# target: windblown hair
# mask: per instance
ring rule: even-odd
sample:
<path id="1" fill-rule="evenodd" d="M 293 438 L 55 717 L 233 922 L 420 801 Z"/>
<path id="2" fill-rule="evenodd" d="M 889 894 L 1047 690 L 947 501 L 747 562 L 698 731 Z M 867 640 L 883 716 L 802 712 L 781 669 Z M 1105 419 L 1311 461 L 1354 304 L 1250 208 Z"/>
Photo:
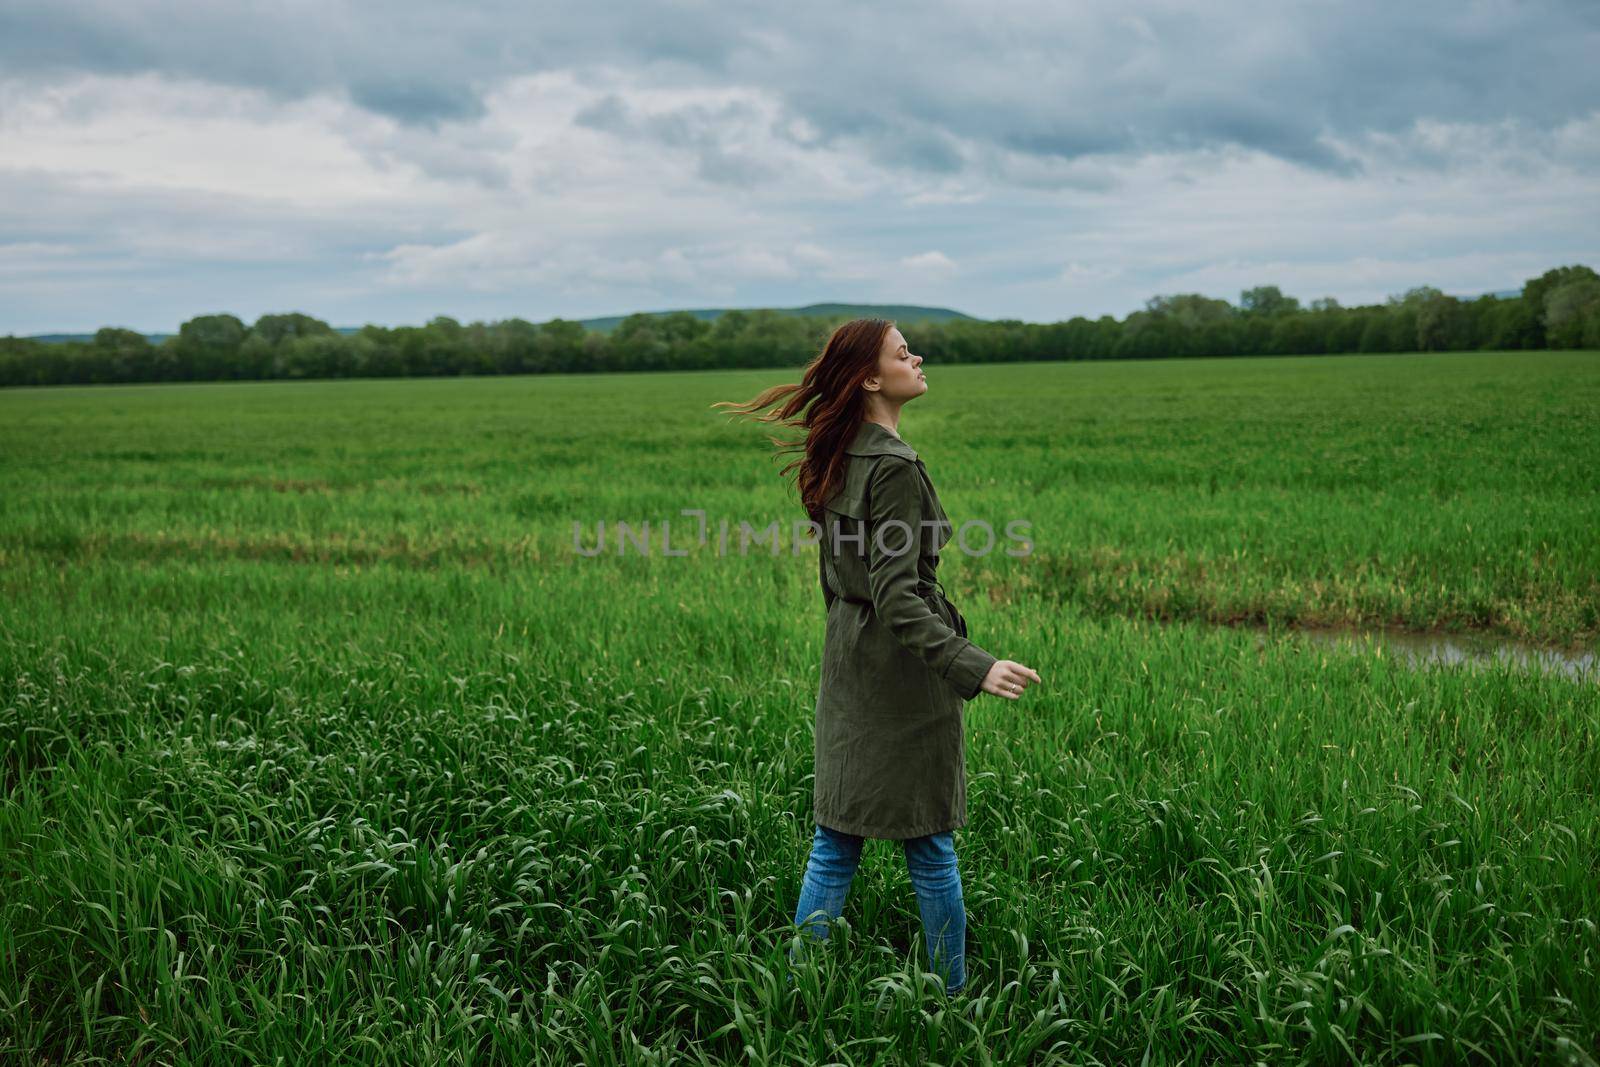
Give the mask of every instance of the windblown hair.
<path id="1" fill-rule="evenodd" d="M 745 403 L 717 402 L 710 406 L 730 409 L 730 414 L 751 414 L 783 401 L 779 408 L 756 419 L 762 422 L 776 422 L 806 431 L 804 439 L 791 441 L 768 437 L 781 453 L 803 450 L 803 455 L 780 470 L 783 477 L 798 466 L 797 485 L 802 506 L 811 520 L 821 525 L 823 504 L 841 484 L 846 460 L 844 449 L 857 431 L 865 415 L 865 399 L 860 385 L 876 372 L 883 341 L 894 321 L 881 318 L 858 318 L 835 327 L 821 353 L 806 365 L 800 382 L 772 386 Z"/>

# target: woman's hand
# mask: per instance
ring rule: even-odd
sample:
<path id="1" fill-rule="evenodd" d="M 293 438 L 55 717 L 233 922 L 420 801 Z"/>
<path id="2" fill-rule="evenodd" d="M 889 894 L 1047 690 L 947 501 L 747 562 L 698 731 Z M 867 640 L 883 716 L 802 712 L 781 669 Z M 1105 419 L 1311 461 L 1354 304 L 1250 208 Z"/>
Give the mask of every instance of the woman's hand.
<path id="1" fill-rule="evenodd" d="M 1018 662 L 999 658 L 990 668 L 981 685 L 981 691 L 1013 700 L 1018 699 L 1021 693 L 1028 685 L 1041 682 L 1040 676 L 1032 669 Z"/>

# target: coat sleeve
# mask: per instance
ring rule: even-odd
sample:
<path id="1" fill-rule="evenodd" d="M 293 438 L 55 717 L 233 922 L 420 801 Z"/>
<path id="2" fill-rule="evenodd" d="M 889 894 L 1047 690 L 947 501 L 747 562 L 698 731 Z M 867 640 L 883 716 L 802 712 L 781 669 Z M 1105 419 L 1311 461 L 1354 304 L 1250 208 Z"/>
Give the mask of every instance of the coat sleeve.
<path id="1" fill-rule="evenodd" d="M 875 615 L 907 649 L 919 657 L 963 698 L 969 700 L 981 693 L 981 684 L 996 658 L 951 628 L 916 592 L 918 559 L 917 541 L 922 531 L 921 476 L 911 461 L 885 456 L 875 467 L 869 480 L 869 530 L 866 544 L 868 581 Z"/>

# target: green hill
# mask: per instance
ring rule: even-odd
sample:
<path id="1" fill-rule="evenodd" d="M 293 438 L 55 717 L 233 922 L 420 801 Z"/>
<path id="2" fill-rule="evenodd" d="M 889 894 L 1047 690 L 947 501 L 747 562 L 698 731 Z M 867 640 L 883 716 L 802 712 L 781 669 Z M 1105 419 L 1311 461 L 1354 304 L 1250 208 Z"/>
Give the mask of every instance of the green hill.
<path id="1" fill-rule="evenodd" d="M 951 309 L 904 305 L 873 305 L 830 303 L 819 303 L 796 308 L 780 308 L 770 309 L 780 314 L 795 316 L 814 316 L 830 318 L 877 317 L 889 318 L 904 324 L 958 320 L 980 321 L 971 316 Z M 617 315 L 579 320 L 585 327 L 600 332 L 609 332 L 628 316 Z M 688 309 L 687 313 L 704 320 L 714 320 L 732 308 Z M 677 313 L 672 311 L 643 312 L 648 315 L 665 315 Z M 739 309 L 751 312 L 759 309 Z"/>

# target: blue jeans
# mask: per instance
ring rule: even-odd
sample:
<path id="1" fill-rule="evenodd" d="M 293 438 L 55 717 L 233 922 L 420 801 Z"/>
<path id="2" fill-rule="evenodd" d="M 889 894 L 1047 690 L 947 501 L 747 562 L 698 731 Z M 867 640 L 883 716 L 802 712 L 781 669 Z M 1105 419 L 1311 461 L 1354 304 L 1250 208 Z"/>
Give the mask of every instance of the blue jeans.
<path id="1" fill-rule="evenodd" d="M 945 980 L 947 993 L 957 993 L 965 984 L 964 958 L 966 917 L 952 832 L 945 832 L 902 840 L 910 878 L 918 901 L 929 960 L 934 970 Z M 839 917 L 861 857 L 864 838 L 817 824 L 803 880 L 794 922 L 815 941 L 826 941 L 829 931 L 823 920 Z"/>

